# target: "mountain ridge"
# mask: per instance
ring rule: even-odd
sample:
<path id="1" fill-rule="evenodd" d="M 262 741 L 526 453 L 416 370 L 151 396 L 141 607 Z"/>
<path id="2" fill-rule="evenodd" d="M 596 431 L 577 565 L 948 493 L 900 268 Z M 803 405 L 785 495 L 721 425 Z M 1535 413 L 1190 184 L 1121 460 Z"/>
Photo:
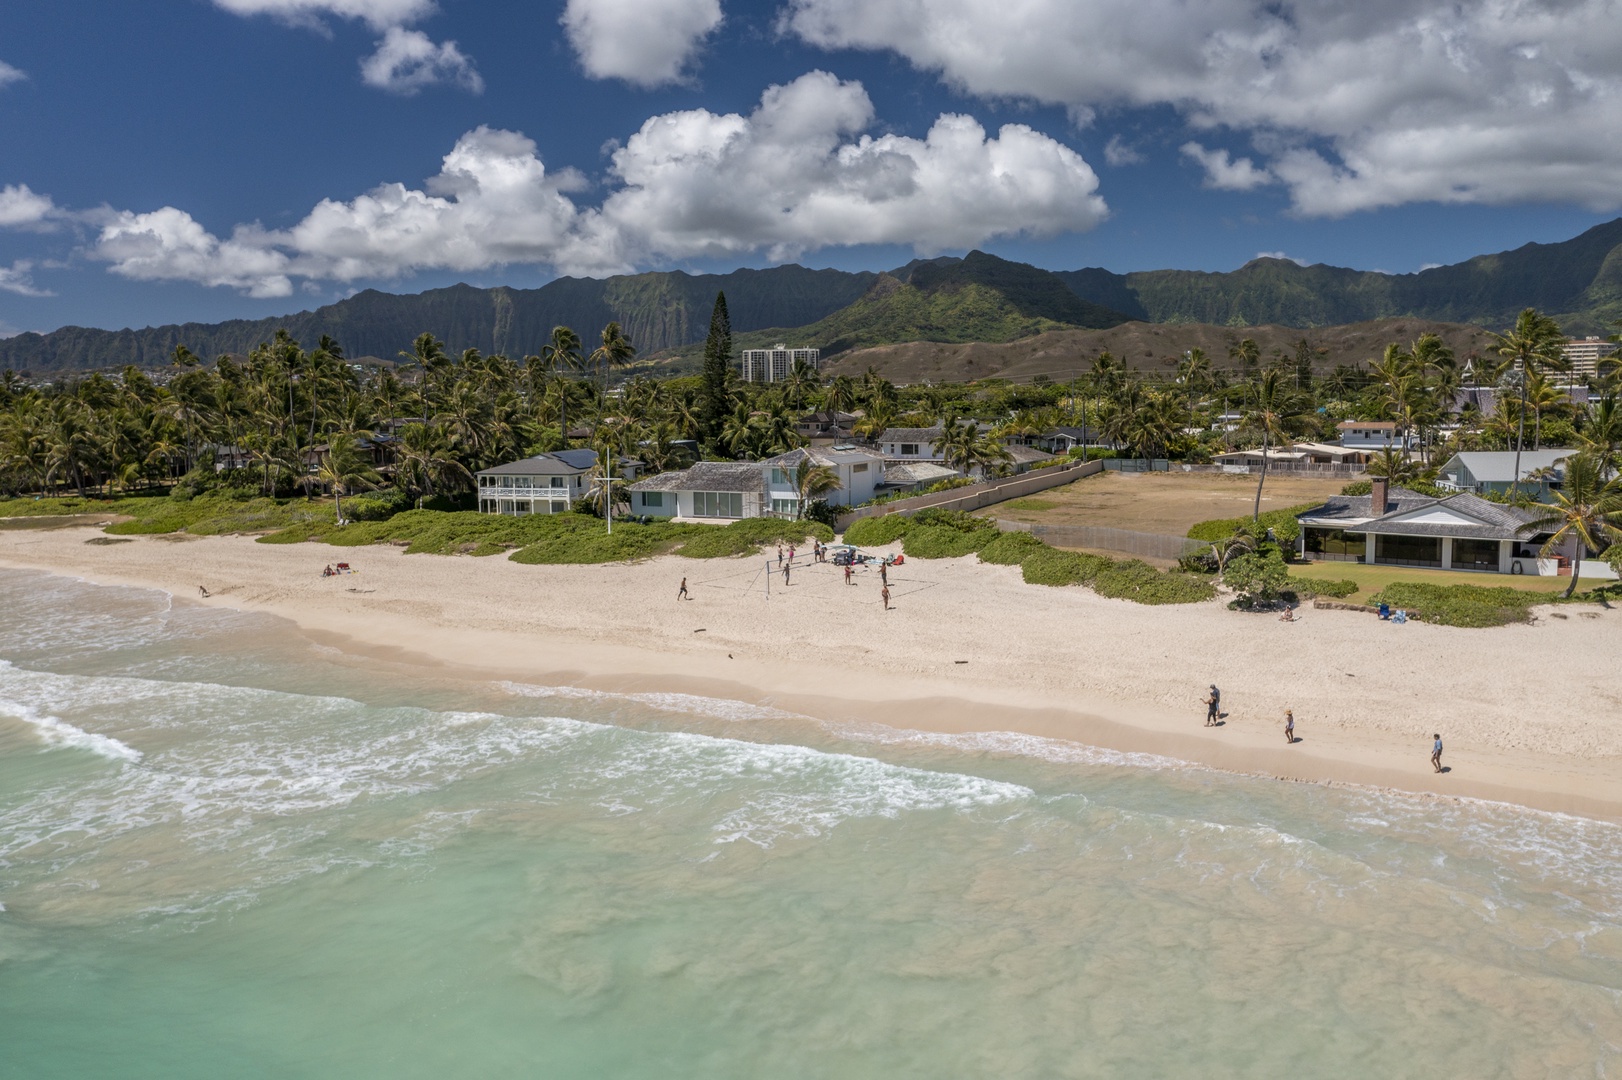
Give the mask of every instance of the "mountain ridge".
<path id="1" fill-rule="evenodd" d="M 1054 272 L 973 250 L 965 256 L 915 260 L 890 272 L 815 270 L 794 264 L 716 274 L 663 271 L 598 279 L 564 277 L 535 289 L 455 285 L 412 295 L 370 289 L 323 307 L 279 317 L 116 330 L 65 327 L 47 334 L 27 333 L 0 341 L 0 367 L 46 375 L 125 366 L 162 366 L 180 343 L 206 358 L 248 351 L 283 327 L 306 346 L 328 333 L 354 357 L 394 357 L 424 330 L 436 334 L 453 354 L 468 348 L 519 356 L 538 351 L 555 325 L 572 325 L 588 343 L 608 321 L 619 321 L 643 357 L 686 358 L 704 337 L 715 292 L 724 289 L 740 347 L 782 340 L 819 347 L 828 355 L 903 341 L 1002 342 L 1063 327 L 1106 328 L 1132 319 L 1157 324 L 1197 323 L 1225 327 L 1271 325 L 1310 329 L 1401 317 L 1503 329 L 1528 305 L 1553 316 L 1572 334 L 1605 334 L 1622 316 L 1622 217 L 1561 242 L 1537 243 L 1403 275 L 1260 257 L 1232 271 L 1153 270 L 1120 274 L 1098 267 Z"/>

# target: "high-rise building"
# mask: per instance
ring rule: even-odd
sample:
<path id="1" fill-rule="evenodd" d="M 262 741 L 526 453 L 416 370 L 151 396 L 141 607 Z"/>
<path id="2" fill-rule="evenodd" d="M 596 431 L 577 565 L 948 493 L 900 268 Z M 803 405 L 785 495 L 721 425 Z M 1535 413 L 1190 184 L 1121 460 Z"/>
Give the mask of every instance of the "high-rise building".
<path id="1" fill-rule="evenodd" d="M 796 363 L 806 362 L 814 372 L 819 364 L 820 350 L 815 348 L 789 348 L 782 342 L 769 349 L 746 349 L 741 352 L 743 377 L 746 382 L 769 383 L 784 381 L 788 379 Z"/>
<path id="2" fill-rule="evenodd" d="M 1597 373 L 1598 361 L 1602 358 L 1608 356 L 1619 348 L 1617 344 L 1600 337 L 1570 338 L 1563 348 L 1563 355 L 1570 365 L 1570 371 L 1573 376 L 1594 377 Z"/>

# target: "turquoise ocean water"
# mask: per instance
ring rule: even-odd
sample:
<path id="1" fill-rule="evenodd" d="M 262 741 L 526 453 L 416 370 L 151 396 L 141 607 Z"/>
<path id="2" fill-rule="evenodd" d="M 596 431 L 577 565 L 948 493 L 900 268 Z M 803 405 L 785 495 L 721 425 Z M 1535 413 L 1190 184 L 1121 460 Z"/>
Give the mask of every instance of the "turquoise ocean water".
<path id="1" fill-rule="evenodd" d="M 17 572 L 0 578 L 0 1077 L 1093 1077 L 1236 1076 L 1593 1077 L 1622 1075 L 1622 828 L 1497 805 L 1267 781 L 1011 735 L 951 737 L 832 727 L 755 706 L 677 695 L 610 695 L 543 686 L 479 683 L 343 656 L 266 617 L 172 605 L 164 595 Z"/>

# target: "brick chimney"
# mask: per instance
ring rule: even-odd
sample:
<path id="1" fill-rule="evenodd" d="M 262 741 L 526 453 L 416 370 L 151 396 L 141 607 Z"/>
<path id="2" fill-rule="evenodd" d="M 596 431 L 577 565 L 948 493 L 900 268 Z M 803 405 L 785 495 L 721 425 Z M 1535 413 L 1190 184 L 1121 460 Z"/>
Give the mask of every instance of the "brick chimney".
<path id="1" fill-rule="evenodd" d="M 1371 480 L 1371 518 L 1385 515 L 1388 502 L 1389 485 L 1387 477 L 1376 477 Z"/>

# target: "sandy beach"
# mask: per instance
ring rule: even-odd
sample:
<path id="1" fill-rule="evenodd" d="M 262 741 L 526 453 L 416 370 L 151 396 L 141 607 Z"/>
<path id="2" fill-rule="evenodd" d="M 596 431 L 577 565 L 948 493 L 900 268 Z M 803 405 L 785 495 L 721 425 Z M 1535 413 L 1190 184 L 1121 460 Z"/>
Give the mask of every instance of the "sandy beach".
<path id="1" fill-rule="evenodd" d="M 872 724 L 940 732 L 1011 731 L 1125 751 L 1161 754 L 1229 770 L 1305 781 L 1353 783 L 1497 800 L 1622 821 L 1622 684 L 1614 665 L 1622 612 L 1595 607 L 1539 609 L 1533 624 L 1484 630 L 1381 623 L 1363 613 L 1309 610 L 1299 624 L 1229 612 L 1219 603 L 1151 608 L 1099 597 L 1086 589 L 1026 586 L 1017 568 L 982 565 L 974 559 L 910 562 L 891 574 L 892 612 L 882 609 L 877 571 L 859 571 L 848 587 L 839 568 L 798 561 L 789 586 L 764 573 L 769 555 L 728 560 L 656 559 L 630 565 L 522 566 L 503 559 L 406 555 L 399 548 L 256 544 L 250 537 L 105 537 L 94 527 L 0 529 L 0 565 L 168 591 L 181 603 L 221 605 L 284 616 L 317 641 L 355 653 L 442 667 L 450 674 L 568 684 L 608 690 L 671 690 L 766 704 L 838 724 Z M 1201 698 L 1212 681 L 1222 686 L 1225 724 L 1206 729 Z M 1443 733 L 1449 772 L 1437 776 L 1428 762 L 1431 732 Z M 1299 743 L 1284 745 L 1283 712 L 1294 709 Z M 356 574 L 323 578 L 324 564 L 350 562 Z M 674 599 L 685 575 L 693 599 Z"/>

